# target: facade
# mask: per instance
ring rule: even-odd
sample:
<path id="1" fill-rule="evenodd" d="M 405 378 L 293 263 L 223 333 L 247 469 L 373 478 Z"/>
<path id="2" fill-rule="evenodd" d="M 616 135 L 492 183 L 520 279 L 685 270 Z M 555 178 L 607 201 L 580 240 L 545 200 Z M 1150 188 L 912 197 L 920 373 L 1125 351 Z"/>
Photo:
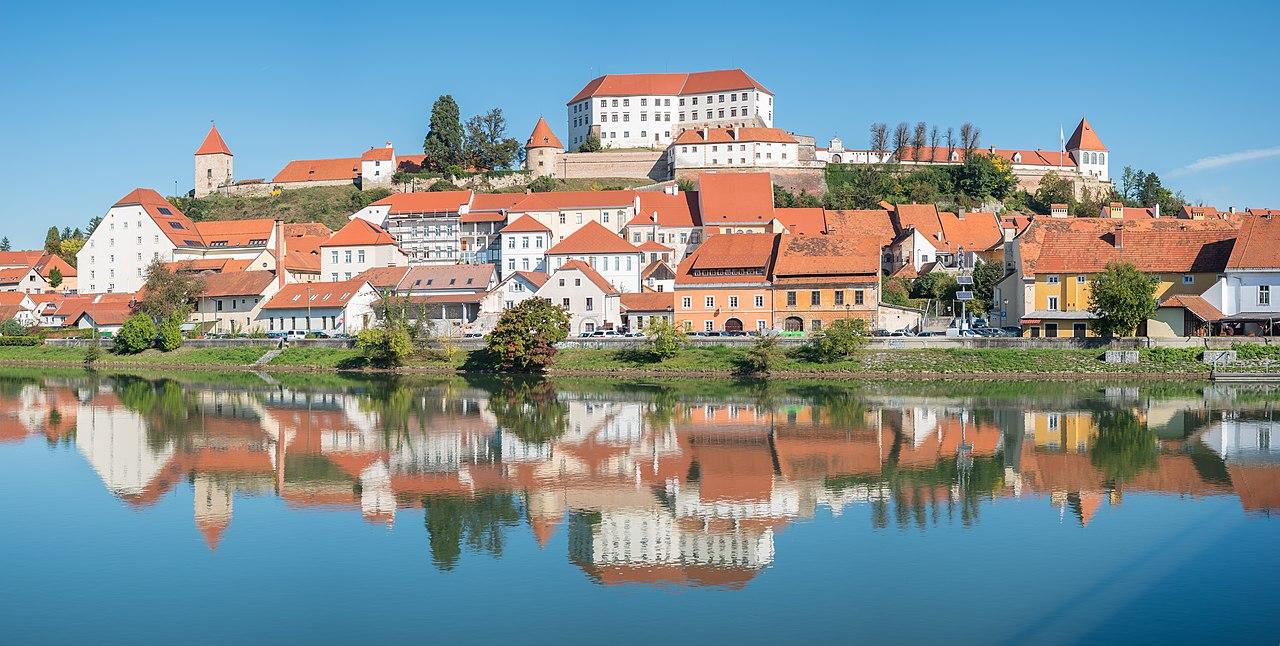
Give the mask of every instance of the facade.
<path id="1" fill-rule="evenodd" d="M 768 330 L 772 326 L 774 307 L 774 294 L 769 282 L 770 273 L 779 235 L 754 234 L 721 234 L 710 237 L 679 265 L 675 281 L 674 313 L 676 324 L 688 331 L 725 331 Z"/>
<path id="2" fill-rule="evenodd" d="M 644 267 L 645 254 L 638 248 L 597 222 L 592 221 L 585 224 L 575 232 L 546 251 L 546 267 L 552 273 L 569 262 L 578 261 L 584 262 L 596 270 L 620 292 L 641 292 L 640 272 Z"/>
<path id="3" fill-rule="evenodd" d="M 885 254 L 884 270 L 892 275 L 913 276 L 936 269 L 952 272 L 972 269 L 979 260 L 998 263 L 1003 261 L 1003 235 L 1000 220 L 991 212 L 940 212 L 934 204 L 903 204 L 895 206 L 891 214 L 897 235 L 889 244 Z"/>
<path id="4" fill-rule="evenodd" d="M 357 185 L 362 188 L 383 187 L 389 186 L 396 171 L 420 171 L 426 155 L 396 155 L 392 143 L 388 141 L 384 146 L 371 148 L 357 157 L 301 160 L 291 160 L 272 178 L 270 185 L 284 189 L 301 188 L 315 186 L 336 186 Z"/>
<path id="5" fill-rule="evenodd" d="M 621 329 L 622 324 L 620 300 L 620 292 L 606 279 L 588 264 L 579 260 L 570 260 L 556 268 L 535 295 L 547 299 L 554 304 L 564 307 L 570 317 L 570 334 L 586 334 L 600 329 L 611 330 Z"/>
<path id="6" fill-rule="evenodd" d="M 200 198 L 215 192 L 220 188 L 233 185 L 233 155 L 215 126 L 211 127 L 204 140 L 195 153 L 194 193 L 194 197 Z"/>
<path id="7" fill-rule="evenodd" d="M 77 291 L 78 279 L 78 271 L 61 258 L 42 250 L 0 252 L 0 292 L 21 292 L 31 294 L 37 294 L 50 292 L 73 293 Z"/>
<path id="8" fill-rule="evenodd" d="M 1185 296 L 1176 306 L 1176 314 L 1184 315 L 1181 321 L 1176 317 L 1166 321 L 1172 329 L 1181 333 L 1271 335 L 1275 334 L 1273 321 L 1280 318 L 1280 242 L 1280 220 L 1269 215 L 1251 216 L 1241 218 L 1239 232 L 1221 276 L 1199 296 Z"/>
<path id="9" fill-rule="evenodd" d="M 388 232 L 379 226 L 360 218 L 355 218 L 326 241 L 319 245 L 321 266 L 321 280 L 332 282 L 347 281 L 371 268 L 404 266 L 408 265 L 408 258 Z"/>
<path id="10" fill-rule="evenodd" d="M 567 104 L 568 147 L 575 151 L 594 133 L 605 148 L 667 147 L 681 131 L 706 126 L 735 127 L 773 127 L 774 95 L 741 69 L 689 73 L 667 74 L 610 74 L 590 80 Z"/>
<path id="11" fill-rule="evenodd" d="M 624 226 L 623 237 L 635 245 L 643 247 L 647 243 L 651 242 L 671 248 L 671 258 L 667 261 L 674 266 L 700 244 L 702 239 L 702 222 L 699 201 L 699 191 L 684 192 L 672 187 L 661 192 L 637 192 L 637 214 Z"/>
<path id="12" fill-rule="evenodd" d="M 554 176 L 558 164 L 565 151 L 564 146 L 556 136 L 544 118 L 540 116 L 530 136 L 525 145 L 526 155 L 525 167 L 530 171 L 534 177 Z"/>
<path id="13" fill-rule="evenodd" d="M 257 325 L 262 326 L 269 332 L 281 332 L 296 331 L 354 335 L 374 322 L 373 304 L 378 298 L 378 294 L 368 282 L 356 279 L 346 281 L 287 284 L 262 305 L 257 316 Z"/>
<path id="14" fill-rule="evenodd" d="M 262 306 L 275 294 L 279 287 L 275 272 L 258 270 L 206 274 L 201 276 L 203 288 L 188 319 L 189 322 L 199 324 L 205 331 L 223 334 L 243 334 L 265 331 L 265 322 L 259 318 Z"/>
<path id="15" fill-rule="evenodd" d="M 532 272 L 516 271 L 505 276 L 497 286 L 487 294 L 481 304 L 481 313 L 492 313 L 496 323 L 496 316 L 505 310 L 514 307 L 535 294 L 549 280 L 549 276 L 542 272 Z"/>
<path id="16" fill-rule="evenodd" d="M 619 299 L 622 310 L 623 327 L 632 331 L 642 331 L 650 324 L 656 320 L 665 320 L 674 324 L 674 311 L 675 295 L 673 291 L 657 292 L 646 291 L 638 293 L 622 294 Z"/>
<path id="17" fill-rule="evenodd" d="M 507 222 L 512 222 L 523 215 L 529 215 L 551 230 L 553 244 L 559 243 L 588 223 L 594 222 L 615 233 L 621 232 L 625 224 L 635 217 L 639 207 L 639 197 L 635 191 L 626 190 L 590 191 L 529 193 L 507 211 Z"/>
<path id="18" fill-rule="evenodd" d="M 794 136 L 780 129 L 768 128 L 743 127 L 739 128 L 707 128 L 684 130 L 674 141 L 668 149 L 668 158 L 674 170 L 693 168 L 716 168 L 799 167 L 799 142 Z"/>
<path id="19" fill-rule="evenodd" d="M 412 264 L 450 264 L 459 262 L 462 256 L 459 217 L 468 213 L 475 194 L 469 191 L 456 191 L 398 193 L 374 202 L 353 215 L 353 219 L 362 219 L 385 229 L 395 238 Z"/>
<path id="20" fill-rule="evenodd" d="M 502 276 L 508 276 L 519 271 L 545 272 L 547 269 L 546 254 L 552 248 L 551 237 L 552 233 L 550 228 L 528 215 L 523 215 L 507 225 L 499 232 L 500 238 L 502 262 Z"/>
<path id="21" fill-rule="evenodd" d="M 876 327 L 879 299 L 879 284 L 881 248 L 875 240 L 855 236 L 787 234 L 780 236 L 771 276 L 774 310 L 772 328 L 794 332 L 819 330 L 839 319 L 860 319 L 866 322 L 869 329 Z"/>
<path id="22" fill-rule="evenodd" d="M 772 179 L 768 173 L 758 172 L 731 173 L 707 172 L 699 174 L 699 211 L 702 220 L 704 237 L 717 233 L 782 233 L 784 226 L 777 220 L 774 208 Z"/>

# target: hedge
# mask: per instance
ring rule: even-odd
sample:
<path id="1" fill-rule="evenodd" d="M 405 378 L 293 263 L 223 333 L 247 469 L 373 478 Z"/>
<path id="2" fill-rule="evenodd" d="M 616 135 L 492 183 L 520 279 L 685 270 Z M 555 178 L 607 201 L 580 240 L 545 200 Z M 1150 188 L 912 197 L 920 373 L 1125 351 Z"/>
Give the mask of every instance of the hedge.
<path id="1" fill-rule="evenodd" d="M 26 336 L 0 336 L 0 346 L 37 346 L 43 343 L 42 337 L 38 336 L 24 335 Z"/>

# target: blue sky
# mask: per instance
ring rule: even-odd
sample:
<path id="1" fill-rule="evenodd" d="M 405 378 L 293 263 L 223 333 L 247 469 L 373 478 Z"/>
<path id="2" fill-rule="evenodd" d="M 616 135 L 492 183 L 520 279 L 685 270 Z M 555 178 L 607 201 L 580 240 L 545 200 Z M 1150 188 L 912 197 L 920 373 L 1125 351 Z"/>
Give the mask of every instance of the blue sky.
<path id="1" fill-rule="evenodd" d="M 191 155 L 213 119 L 236 154 L 236 178 L 270 177 L 290 158 L 350 156 L 390 138 L 400 150 L 420 149 L 430 104 L 438 94 L 453 93 L 466 115 L 500 105 L 508 116 L 511 134 L 523 141 L 540 113 L 564 136 L 564 103 L 589 79 L 602 73 L 744 68 L 777 94 L 776 126 L 826 139 L 836 134 L 853 146 L 866 146 L 868 123 L 924 120 L 950 126 L 970 120 L 982 128 L 984 145 L 1057 148 L 1059 126 L 1069 130 L 1086 114 L 1112 152 L 1114 174 L 1125 164 L 1158 172 L 1190 199 L 1220 206 L 1280 206 L 1280 125 L 1275 116 L 1280 94 L 1280 59 L 1272 36 L 1280 11 L 1275 3 L 990 3 L 758 3 L 745 0 L 731 3 L 645 3 L 642 12 L 629 3 L 413 3 L 408 5 L 310 2 L 213 5 L 6 3 L 0 10 L 0 147 L 0 232 L 22 248 L 40 244 L 48 225 L 82 225 L 137 185 L 168 193 L 192 187 Z"/>

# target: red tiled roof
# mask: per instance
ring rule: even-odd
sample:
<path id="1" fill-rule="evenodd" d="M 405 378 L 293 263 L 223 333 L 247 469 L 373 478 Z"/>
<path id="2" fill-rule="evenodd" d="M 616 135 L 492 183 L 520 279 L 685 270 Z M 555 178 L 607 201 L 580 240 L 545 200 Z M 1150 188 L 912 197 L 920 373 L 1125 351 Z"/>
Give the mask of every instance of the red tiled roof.
<path id="1" fill-rule="evenodd" d="M 774 234 L 718 234 L 708 238 L 688 257 L 677 267 L 676 285 L 696 283 L 760 282 L 766 278 L 772 260 L 776 242 L 779 236 Z M 703 273 L 720 270 L 745 270 L 746 273 L 736 273 L 725 275 Z"/>
<path id="2" fill-rule="evenodd" d="M 885 210 L 845 210 L 841 211 L 828 211 L 824 213 L 827 231 L 832 234 L 862 236 L 876 240 L 881 246 L 887 245 L 896 237 L 889 211 Z"/>
<path id="3" fill-rule="evenodd" d="M 529 138 L 526 143 L 526 149 L 530 149 L 544 147 L 549 147 L 563 150 L 564 146 L 556 136 L 547 123 L 544 117 L 540 116 Z"/>
<path id="4" fill-rule="evenodd" d="M 398 290 L 402 292 L 438 290 L 460 290 L 487 291 L 490 283 L 496 273 L 494 264 L 457 264 L 455 265 L 423 265 L 411 267 L 397 286 Z"/>
<path id="5" fill-rule="evenodd" d="M 409 270 L 409 267 L 375 267 L 364 270 L 353 279 L 362 280 L 369 283 L 374 287 L 380 289 L 395 289 L 404 279 Z"/>
<path id="6" fill-rule="evenodd" d="M 46 252 L 42 250 L 36 250 L 34 251 L 18 251 L 0 252 L 0 266 L 9 267 L 34 267 L 39 263 Z"/>
<path id="7" fill-rule="evenodd" d="M 1219 220 L 1191 221 L 1170 218 L 1128 221 L 1093 218 L 1035 218 L 1019 238 L 1019 255 L 1024 277 L 1042 273 L 1095 273 L 1103 271 L 1109 262 L 1130 262 L 1141 271 L 1156 273 L 1199 273 L 1220 272 L 1225 268 L 1238 231 L 1234 222 Z M 1119 249 L 1115 244 L 1117 232 L 1121 237 Z"/>
<path id="8" fill-rule="evenodd" d="M 366 282 L 362 280 L 354 279 L 348 281 L 332 282 L 308 282 L 287 284 L 267 302 L 263 305 L 263 309 L 289 309 L 333 307 L 344 307 Z"/>
<path id="9" fill-rule="evenodd" d="M 649 252 L 655 252 L 660 253 L 673 251 L 673 248 L 656 242 L 652 240 L 648 240 L 637 247 L 640 251 Z"/>
<path id="10" fill-rule="evenodd" d="M 235 220 L 215 220 L 198 222 L 194 224 L 196 230 L 201 236 L 206 246 L 225 246 L 234 247 L 249 246 L 251 241 L 259 240 L 264 246 L 271 236 L 274 228 L 274 220 L 263 218 L 261 219 Z"/>
<path id="11" fill-rule="evenodd" d="M 636 192 L 629 190 L 605 191 L 545 192 L 527 194 L 509 210 L 513 212 L 550 211 L 579 208 L 628 207 L 635 202 Z"/>
<path id="12" fill-rule="evenodd" d="M 766 223 L 774 220 L 773 192 L 771 179 L 769 173 L 700 173 L 699 178 L 699 208 L 704 225 L 735 223 Z"/>
<path id="13" fill-rule="evenodd" d="M 371 206 L 389 206 L 388 215 L 395 215 L 417 213 L 456 213 L 465 205 L 470 203 L 474 193 L 469 190 L 455 191 L 397 193 L 372 203 Z"/>
<path id="14" fill-rule="evenodd" d="M 361 218 L 354 218 L 319 247 L 350 246 L 383 245 L 397 245 L 396 241 L 386 230 L 379 226 Z"/>
<path id="15" fill-rule="evenodd" d="M 41 260 L 36 266 L 41 275 L 47 279 L 54 268 L 58 269 L 63 278 L 74 277 L 78 276 L 77 269 L 69 264 L 59 256 L 52 254 L 45 254 Z"/>
<path id="16" fill-rule="evenodd" d="M 1228 270 L 1280 269 L 1280 218 L 1253 216 L 1249 216 L 1241 219 L 1240 229 L 1226 266 Z"/>
<path id="17" fill-rule="evenodd" d="M 743 89 L 757 89 L 768 92 L 766 88 L 740 69 L 685 73 L 674 73 L 610 74 L 591 80 L 567 103 L 571 105 L 588 97 L 599 96 L 670 95 L 703 93 Z"/>
<path id="18" fill-rule="evenodd" d="M 640 253 L 639 249 L 599 223 L 593 220 L 585 224 L 573 233 L 547 251 L 545 255 L 587 254 Z"/>
<path id="19" fill-rule="evenodd" d="M 390 145 L 382 147 L 373 147 L 361 154 L 361 161 L 390 161 L 395 157 L 393 148 Z"/>
<path id="20" fill-rule="evenodd" d="M 294 182 L 317 181 L 355 180 L 359 175 L 360 158 L 335 158 L 333 159 L 298 160 L 291 161 L 273 178 L 272 183 L 289 183 Z"/>
<path id="21" fill-rule="evenodd" d="M 220 154 L 232 155 L 232 153 L 215 126 L 211 126 L 209 131 L 202 143 L 195 153 L 195 155 Z"/>
<path id="22" fill-rule="evenodd" d="M 1086 118 L 1082 118 L 1077 127 L 1067 142 L 1066 147 L 1069 150 L 1081 149 L 1095 151 L 1104 151 L 1108 150 L 1089 123 Z"/>
<path id="23" fill-rule="evenodd" d="M 571 260 L 564 263 L 557 271 L 576 270 L 582 273 L 597 287 L 603 291 L 606 295 L 614 295 L 619 293 L 615 287 L 592 267 L 585 262 L 578 260 Z"/>
<path id="24" fill-rule="evenodd" d="M 628 225 L 657 225 L 666 228 L 691 228 L 701 225 L 701 215 L 699 209 L 699 195 L 698 191 L 678 192 L 674 195 L 663 192 L 638 191 L 639 204 L 637 214 Z"/>
<path id="25" fill-rule="evenodd" d="M 876 277 L 880 270 L 881 246 L 878 241 L 870 238 L 846 235 L 781 235 L 772 273 L 775 279 L 801 277 L 834 276 L 844 277 L 849 276 Z"/>
<path id="26" fill-rule="evenodd" d="M 518 271 L 514 273 L 524 278 L 533 286 L 534 290 L 536 290 L 542 287 L 550 277 L 547 273 L 543 272 L 529 271 Z"/>
<path id="27" fill-rule="evenodd" d="M 140 206 L 152 219 L 173 244 L 180 247 L 203 246 L 203 240 L 194 223 L 184 214 L 153 189 L 137 188 L 119 200 L 113 207 Z"/>
<path id="28" fill-rule="evenodd" d="M 1217 308 L 1199 295 L 1178 295 L 1170 297 L 1159 303 L 1159 307 L 1184 308 L 1202 321 L 1207 322 L 1220 320 L 1223 316 Z"/>
<path id="29" fill-rule="evenodd" d="M 674 292 L 638 292 L 636 293 L 625 293 L 620 296 L 620 303 L 623 311 L 637 312 L 674 311 Z"/>
<path id="30" fill-rule="evenodd" d="M 87 314 L 97 325 L 121 325 L 135 313 L 128 304 L 122 304 L 114 302 L 106 302 L 104 303 L 91 303 L 86 305 L 74 319 L 68 318 L 67 325 L 78 324 L 78 319 Z"/>
<path id="31" fill-rule="evenodd" d="M 966 251 L 983 251 L 991 249 L 1002 244 L 1003 236 L 998 218 L 992 212 L 969 212 L 962 218 L 956 214 L 942 211 L 939 216 L 945 242 L 952 251 L 957 252 L 962 248 Z"/>
<path id="32" fill-rule="evenodd" d="M 528 196 L 523 193 L 474 193 L 468 215 L 483 211 L 490 211 L 509 210 Z"/>
<path id="33" fill-rule="evenodd" d="M 776 208 L 774 212 L 776 219 L 786 227 L 789 233 L 794 234 L 816 235 L 823 233 L 826 229 L 825 211 L 821 208 Z"/>
<path id="34" fill-rule="evenodd" d="M 758 127 L 744 127 L 740 128 L 713 128 L 684 130 L 672 144 L 679 145 L 713 143 L 761 142 L 786 143 L 797 143 L 796 138 L 782 129 Z"/>
<path id="35" fill-rule="evenodd" d="M 262 270 L 255 271 L 244 271 L 208 274 L 201 277 L 203 282 L 202 297 L 260 296 L 275 279 L 275 272 Z"/>
<path id="36" fill-rule="evenodd" d="M 532 217 L 531 215 L 525 214 L 508 224 L 499 231 L 499 233 L 550 233 L 551 229 Z"/>

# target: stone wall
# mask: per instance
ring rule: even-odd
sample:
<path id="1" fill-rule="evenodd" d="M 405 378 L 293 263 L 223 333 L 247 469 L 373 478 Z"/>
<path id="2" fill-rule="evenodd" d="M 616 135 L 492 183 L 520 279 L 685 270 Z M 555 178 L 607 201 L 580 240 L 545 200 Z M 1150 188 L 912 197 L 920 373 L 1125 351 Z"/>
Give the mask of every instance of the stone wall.
<path id="1" fill-rule="evenodd" d="M 605 151 L 588 153 L 566 153 L 562 155 L 554 175 L 562 179 L 585 178 L 646 178 L 658 181 L 670 179 L 670 173 L 664 150 Z"/>
<path id="2" fill-rule="evenodd" d="M 773 168 L 748 167 L 738 168 L 719 167 L 713 168 L 682 168 L 677 171 L 677 179 L 688 179 L 695 182 L 701 172 L 768 172 L 772 179 L 773 183 L 797 194 L 802 190 L 818 197 L 825 196 L 826 189 L 824 168 L 820 165 L 805 167 Z"/>

